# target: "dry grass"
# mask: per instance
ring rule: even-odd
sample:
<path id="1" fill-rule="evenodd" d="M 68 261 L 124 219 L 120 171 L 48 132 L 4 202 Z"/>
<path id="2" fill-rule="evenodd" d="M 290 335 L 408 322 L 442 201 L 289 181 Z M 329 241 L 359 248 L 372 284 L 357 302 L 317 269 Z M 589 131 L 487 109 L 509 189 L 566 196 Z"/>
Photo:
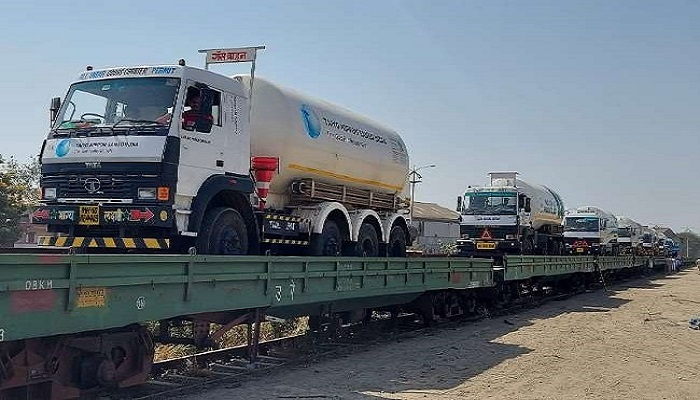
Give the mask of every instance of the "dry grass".
<path id="1" fill-rule="evenodd" d="M 285 320 L 284 322 L 263 322 L 261 325 L 261 341 L 276 339 L 292 335 L 301 334 L 305 333 L 308 328 L 308 317 L 300 317 Z M 157 344 L 155 351 L 155 361 L 165 360 L 194 354 L 198 351 L 194 346 L 178 344 Z M 219 343 L 219 348 L 231 347 L 247 344 L 247 325 L 240 325 L 227 332 Z M 191 337 L 191 326 L 183 326 L 172 329 L 175 335 L 182 337 Z M 156 333 L 158 324 L 155 322 L 148 324 L 152 332 Z M 219 325 L 212 324 L 211 329 L 212 332 L 219 328 Z"/>

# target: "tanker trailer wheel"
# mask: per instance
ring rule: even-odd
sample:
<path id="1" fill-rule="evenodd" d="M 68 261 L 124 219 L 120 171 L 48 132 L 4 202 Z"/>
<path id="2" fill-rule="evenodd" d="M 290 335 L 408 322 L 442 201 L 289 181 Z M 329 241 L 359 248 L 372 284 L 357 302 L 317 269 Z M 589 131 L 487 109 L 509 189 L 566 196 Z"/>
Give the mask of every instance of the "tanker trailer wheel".
<path id="1" fill-rule="evenodd" d="M 377 232 L 371 224 L 363 223 L 360 228 L 357 243 L 355 247 L 355 256 L 364 257 L 377 257 L 379 254 L 379 242 Z"/>
<path id="2" fill-rule="evenodd" d="M 403 228 L 397 225 L 391 228 L 389 237 L 388 248 L 388 257 L 406 257 L 406 234 Z"/>
<path id="3" fill-rule="evenodd" d="M 197 249 L 198 253 L 203 254 L 242 255 L 246 255 L 248 251 L 248 235 L 247 228 L 243 219 L 238 211 L 234 209 L 226 207 L 217 207 L 207 211 L 201 225 L 205 229 L 198 234 Z"/>
<path id="4" fill-rule="evenodd" d="M 341 253 L 342 245 L 342 241 L 341 232 L 336 223 L 331 220 L 325 220 L 321 234 L 314 234 L 311 240 L 310 249 L 310 255 L 317 256 L 337 256 Z"/>

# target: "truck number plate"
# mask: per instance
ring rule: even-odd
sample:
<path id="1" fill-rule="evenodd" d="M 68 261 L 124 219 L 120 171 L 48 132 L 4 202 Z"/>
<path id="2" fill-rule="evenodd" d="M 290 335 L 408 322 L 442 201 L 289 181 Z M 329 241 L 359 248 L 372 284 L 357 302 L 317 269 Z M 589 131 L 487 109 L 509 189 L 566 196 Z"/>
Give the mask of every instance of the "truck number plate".
<path id="1" fill-rule="evenodd" d="M 99 225 L 99 206 L 79 206 L 79 225 Z"/>
<path id="2" fill-rule="evenodd" d="M 476 246 L 478 250 L 492 250 L 496 249 L 496 243 L 494 242 L 477 242 L 477 244 Z"/>
<path id="3" fill-rule="evenodd" d="M 584 248 L 576 248 L 576 252 L 578 253 L 582 253 L 584 252 Z"/>

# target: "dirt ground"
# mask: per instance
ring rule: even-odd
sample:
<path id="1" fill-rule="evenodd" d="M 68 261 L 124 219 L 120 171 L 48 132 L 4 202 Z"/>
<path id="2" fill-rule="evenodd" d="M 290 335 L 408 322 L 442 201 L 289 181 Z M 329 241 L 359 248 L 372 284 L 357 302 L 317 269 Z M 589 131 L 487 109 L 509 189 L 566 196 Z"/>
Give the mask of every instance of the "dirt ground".
<path id="1" fill-rule="evenodd" d="M 440 329 L 387 344 L 373 346 L 366 351 L 312 365 L 292 367 L 244 382 L 240 387 L 213 389 L 188 398 L 203 399 L 497 399 L 700 399 L 700 331 L 688 329 L 688 318 L 700 314 L 700 276 L 695 268 L 656 280 L 636 280 L 617 285 L 607 292 L 601 291 L 581 295 L 562 301 L 552 301 L 541 307 L 510 316 L 478 322 L 451 329 Z"/>

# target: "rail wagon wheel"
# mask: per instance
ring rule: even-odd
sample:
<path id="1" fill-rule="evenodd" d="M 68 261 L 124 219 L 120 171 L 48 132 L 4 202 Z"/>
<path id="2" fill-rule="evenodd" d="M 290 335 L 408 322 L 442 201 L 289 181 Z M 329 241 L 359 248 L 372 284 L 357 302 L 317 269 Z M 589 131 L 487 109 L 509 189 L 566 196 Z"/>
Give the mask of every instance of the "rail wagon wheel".
<path id="1" fill-rule="evenodd" d="M 403 228 L 397 225 L 391 228 L 389 237 L 388 248 L 388 256 L 393 257 L 406 257 L 406 234 Z"/>
<path id="2" fill-rule="evenodd" d="M 342 241 L 341 232 L 336 223 L 331 220 L 326 220 L 321 233 L 312 237 L 310 248 L 310 254 L 314 256 L 336 256 L 340 254 L 342 247 Z"/>
<path id="3" fill-rule="evenodd" d="M 379 254 L 379 244 L 378 235 L 375 229 L 371 224 L 363 223 L 360 228 L 357 243 L 355 249 L 355 255 L 365 257 L 377 257 Z"/>
<path id="4" fill-rule="evenodd" d="M 238 211 L 227 207 L 217 207 L 206 212 L 202 225 L 204 230 L 198 236 L 197 248 L 199 254 L 241 255 L 248 254 L 248 234 L 245 222 Z"/>

